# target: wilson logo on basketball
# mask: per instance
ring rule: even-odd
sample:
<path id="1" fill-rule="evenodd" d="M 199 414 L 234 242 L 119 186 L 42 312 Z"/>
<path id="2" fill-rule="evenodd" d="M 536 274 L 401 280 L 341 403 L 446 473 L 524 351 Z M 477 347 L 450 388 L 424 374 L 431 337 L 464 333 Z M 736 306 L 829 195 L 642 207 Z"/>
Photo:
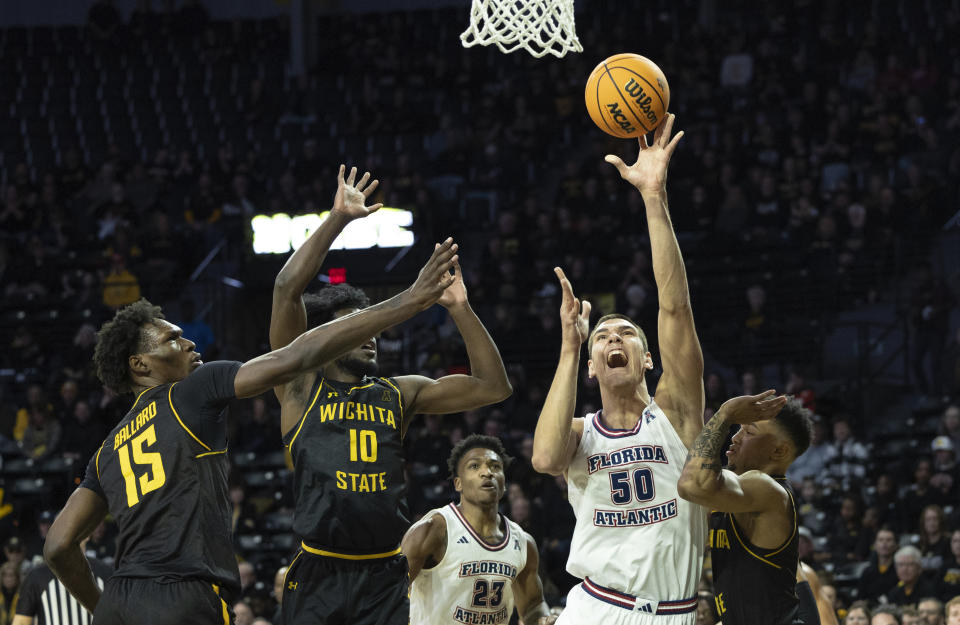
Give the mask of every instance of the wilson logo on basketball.
<path id="1" fill-rule="evenodd" d="M 645 92 L 642 86 L 631 77 L 624 87 L 625 91 L 634 99 L 634 105 L 642 111 L 647 119 L 654 124 L 657 120 L 657 113 L 652 109 L 651 105 L 653 101 Z"/>

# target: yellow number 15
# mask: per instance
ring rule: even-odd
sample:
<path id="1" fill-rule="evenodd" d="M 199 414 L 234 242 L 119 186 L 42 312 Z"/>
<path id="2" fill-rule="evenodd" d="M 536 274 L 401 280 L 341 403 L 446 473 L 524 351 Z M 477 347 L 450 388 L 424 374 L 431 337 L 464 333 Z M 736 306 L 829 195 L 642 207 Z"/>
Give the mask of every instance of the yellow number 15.
<path id="1" fill-rule="evenodd" d="M 156 443 L 155 427 L 151 424 L 146 430 L 118 449 L 118 456 L 123 477 L 125 482 L 128 507 L 132 507 L 139 503 L 140 497 L 161 487 L 165 482 L 165 474 L 160 453 L 143 451 L 144 446 L 151 446 Z M 128 448 L 132 448 L 133 464 L 149 466 L 150 470 L 141 474 L 138 478 L 134 473 Z"/>

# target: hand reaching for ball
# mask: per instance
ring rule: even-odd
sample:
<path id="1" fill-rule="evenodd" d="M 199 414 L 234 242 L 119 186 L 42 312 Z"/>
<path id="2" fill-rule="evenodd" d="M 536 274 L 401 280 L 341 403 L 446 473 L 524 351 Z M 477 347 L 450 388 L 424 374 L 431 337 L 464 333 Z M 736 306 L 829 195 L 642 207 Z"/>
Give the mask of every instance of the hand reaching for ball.
<path id="1" fill-rule="evenodd" d="M 636 161 L 633 165 L 627 166 L 622 159 L 614 155 L 606 155 L 605 160 L 616 167 L 622 178 L 634 185 L 642 193 L 664 193 L 666 188 L 667 172 L 670 159 L 684 133 L 680 131 L 671 140 L 671 134 L 675 117 L 671 112 L 655 131 L 652 144 L 648 143 L 646 136 L 640 136 L 638 140 L 640 150 Z"/>

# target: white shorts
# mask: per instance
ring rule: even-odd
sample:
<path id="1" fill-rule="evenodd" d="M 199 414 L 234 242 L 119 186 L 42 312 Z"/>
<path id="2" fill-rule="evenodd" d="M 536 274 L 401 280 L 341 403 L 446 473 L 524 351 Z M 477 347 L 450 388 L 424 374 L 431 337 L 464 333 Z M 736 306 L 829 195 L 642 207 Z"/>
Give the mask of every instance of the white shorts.
<path id="1" fill-rule="evenodd" d="M 659 614 L 642 611 L 642 605 L 631 609 L 612 604 L 594 597 L 587 593 L 582 584 L 578 584 L 568 593 L 566 606 L 556 622 L 557 625 L 696 625 L 696 609 L 682 614 Z"/>

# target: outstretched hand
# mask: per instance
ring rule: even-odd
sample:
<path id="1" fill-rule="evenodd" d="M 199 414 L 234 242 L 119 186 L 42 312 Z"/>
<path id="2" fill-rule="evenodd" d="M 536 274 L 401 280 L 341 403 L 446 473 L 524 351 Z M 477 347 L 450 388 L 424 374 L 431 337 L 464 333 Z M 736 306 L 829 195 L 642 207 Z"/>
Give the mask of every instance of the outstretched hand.
<path id="1" fill-rule="evenodd" d="M 728 422 L 742 424 L 752 423 L 767 420 L 775 417 L 787 402 L 787 396 L 775 396 L 776 391 L 772 389 L 756 395 L 735 397 L 724 402 L 718 411 L 725 414 Z"/>
<path id="2" fill-rule="evenodd" d="M 415 282 L 408 290 L 422 311 L 437 302 L 448 288 L 454 283 L 457 274 L 450 273 L 458 264 L 457 245 L 452 238 L 448 238 L 443 243 L 437 244 L 430 258 L 421 270 Z"/>
<path id="3" fill-rule="evenodd" d="M 376 211 L 384 205 L 379 202 L 371 206 L 365 206 L 366 202 L 378 186 L 379 181 L 375 179 L 369 183 L 370 172 L 365 172 L 359 181 L 355 183 L 357 168 L 352 167 L 348 176 L 344 179 L 345 166 L 341 163 L 338 174 L 338 187 L 331 212 L 333 214 L 341 215 L 351 220 L 364 217 Z"/>
<path id="4" fill-rule="evenodd" d="M 458 261 L 453 263 L 453 281 L 445 290 L 437 303 L 448 309 L 455 306 L 464 304 L 468 301 L 466 289 Z"/>
<path id="5" fill-rule="evenodd" d="M 616 167 L 622 178 L 634 185 L 640 192 L 661 192 L 666 189 L 667 171 L 670 159 L 684 133 L 680 131 L 671 139 L 671 134 L 675 117 L 671 112 L 654 132 L 653 143 L 649 144 L 645 135 L 639 137 L 638 141 L 640 150 L 636 162 L 629 166 L 620 158 L 611 154 L 605 155 L 605 160 Z"/>
<path id="6" fill-rule="evenodd" d="M 572 285 L 560 267 L 555 267 L 554 271 L 560 281 L 562 294 L 561 308 L 560 312 L 563 342 L 578 347 L 589 337 L 589 320 L 591 309 L 590 301 L 581 301 L 574 296 Z"/>

